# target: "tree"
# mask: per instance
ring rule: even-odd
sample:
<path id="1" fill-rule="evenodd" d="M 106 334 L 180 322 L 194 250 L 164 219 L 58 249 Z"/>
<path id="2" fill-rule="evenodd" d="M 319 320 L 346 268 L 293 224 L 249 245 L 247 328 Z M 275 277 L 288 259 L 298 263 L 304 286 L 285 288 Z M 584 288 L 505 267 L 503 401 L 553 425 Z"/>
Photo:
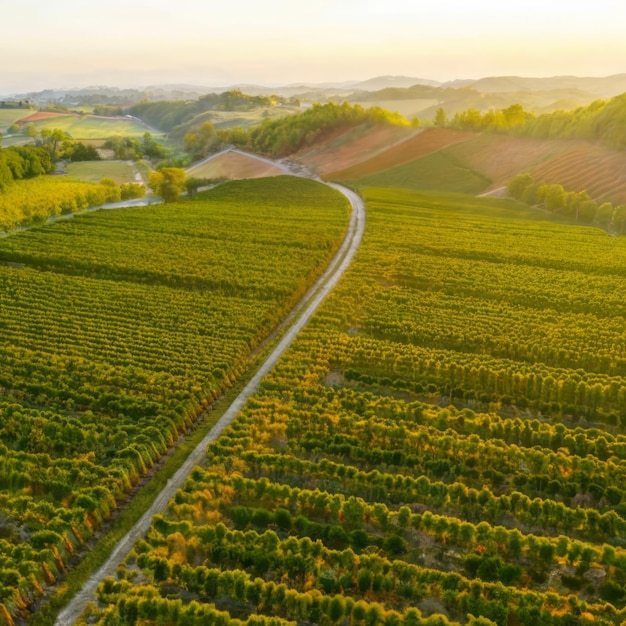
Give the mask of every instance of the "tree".
<path id="1" fill-rule="evenodd" d="M 533 182 L 532 176 L 529 174 L 518 174 L 512 178 L 509 182 L 507 186 L 507 191 L 509 195 L 516 199 L 520 199 L 527 187 L 531 185 Z"/>
<path id="2" fill-rule="evenodd" d="M 566 201 L 566 193 L 562 185 L 558 184 L 552 184 L 549 188 L 545 196 L 544 202 L 547 210 L 552 211 L 556 211 L 565 207 Z"/>
<path id="3" fill-rule="evenodd" d="M 442 107 L 439 107 L 435 114 L 434 123 L 433 121 L 435 127 L 446 127 L 448 123 L 448 117 L 445 111 Z"/>
<path id="4" fill-rule="evenodd" d="M 618 234 L 623 234 L 626 227 L 626 205 L 620 205 L 615 208 L 612 220 L 612 224 L 615 229 L 620 233 Z"/>
<path id="5" fill-rule="evenodd" d="M 141 145 L 144 156 L 145 155 L 152 159 L 163 159 L 166 155 L 166 151 L 164 147 L 156 141 L 153 138 L 150 132 L 145 132 L 143 136 L 142 144 Z"/>
<path id="6" fill-rule="evenodd" d="M 176 202 L 180 197 L 180 194 L 186 189 L 185 182 L 185 170 L 181 168 L 165 167 L 158 171 L 151 173 L 149 179 L 149 187 L 153 190 L 156 195 L 160 195 L 166 203 Z"/>
<path id="7" fill-rule="evenodd" d="M 192 154 L 195 158 L 199 158 L 209 153 L 215 146 L 217 139 L 213 123 L 205 122 L 198 128 L 196 128 L 186 134 L 183 140 L 186 151 Z"/>
<path id="8" fill-rule="evenodd" d="M 608 226 L 612 220 L 613 214 L 613 207 L 612 203 L 608 202 L 604 202 L 598 207 L 595 219 L 597 223 L 604 227 L 608 227 Z"/>

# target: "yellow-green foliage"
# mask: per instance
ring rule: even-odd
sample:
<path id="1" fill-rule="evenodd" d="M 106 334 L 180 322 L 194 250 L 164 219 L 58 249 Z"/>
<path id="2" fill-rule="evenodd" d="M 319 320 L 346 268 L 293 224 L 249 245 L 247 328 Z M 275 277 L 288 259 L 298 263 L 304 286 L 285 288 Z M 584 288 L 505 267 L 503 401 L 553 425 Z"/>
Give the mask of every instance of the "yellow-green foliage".
<path id="1" fill-rule="evenodd" d="M 19 598 L 40 596 L 41 585 L 57 579 L 79 544 L 86 540 L 138 480 L 235 378 L 245 367 L 249 353 L 287 313 L 325 267 L 338 246 L 347 225 L 348 204 L 340 194 L 314 181 L 284 177 L 226 184 L 189 202 L 91 213 L 33 228 L 0 240 L 0 509 L 3 513 L 0 546 L 0 599 L 15 616 Z"/>
<path id="2" fill-rule="evenodd" d="M 231 425 L 208 447 L 206 463 L 196 468 L 145 537 L 136 543 L 132 565 L 142 568 L 142 583 L 130 567 L 100 586 L 96 625 L 157 613 L 177 624 L 184 624 L 192 613 L 214 612 L 213 601 L 239 614 L 320 624 L 533 624 L 563 626 L 579 615 L 588 623 L 623 624 L 625 618 L 623 581 L 626 577 L 626 491 L 624 487 L 626 391 L 623 284 L 626 240 L 593 230 L 548 222 L 544 214 L 512 202 L 457 195 L 374 189 L 365 192 L 368 215 L 364 240 L 352 266 Z M 417 607 L 429 607 L 428 618 Z"/>
<path id="3" fill-rule="evenodd" d="M 293 153 L 302 146 L 311 144 L 323 134 L 341 127 L 348 127 L 365 123 L 409 125 L 408 121 L 399 114 L 389 112 L 377 107 L 365 109 L 358 105 L 352 106 L 345 102 L 340 105 L 334 103 L 318 104 L 300 114 L 274 119 L 265 119 L 262 124 L 245 131 L 239 128 L 228 131 L 220 131 L 216 134 L 224 143 L 234 143 L 258 152 L 276 155 L 285 155 Z"/>
<path id="4" fill-rule="evenodd" d="M 96 206 L 108 201 L 106 188 L 99 184 L 77 181 L 70 179 L 41 176 L 30 180 L 15 181 L 4 193 L 0 194 L 0 230 L 8 231 L 21 225 L 44 221 L 50 217 L 77 212 L 92 206 Z"/>

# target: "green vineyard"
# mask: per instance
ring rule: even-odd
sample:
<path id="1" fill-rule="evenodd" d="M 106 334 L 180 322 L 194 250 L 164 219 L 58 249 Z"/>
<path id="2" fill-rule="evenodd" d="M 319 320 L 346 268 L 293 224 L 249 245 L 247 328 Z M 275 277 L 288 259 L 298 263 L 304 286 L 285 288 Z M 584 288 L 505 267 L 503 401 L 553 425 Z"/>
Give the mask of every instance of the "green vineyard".
<path id="1" fill-rule="evenodd" d="M 245 369 L 250 353 L 286 315 L 326 267 L 339 245 L 348 225 L 349 205 L 340 194 L 318 183 L 290 177 L 231 183 L 177 204 L 92 213 L 24 231 L 0 241 L 0 506 L 0 623 L 9 624 L 29 613 L 42 593 L 64 577 L 70 563 L 74 564 L 89 540 L 155 464 Z"/>
<path id="2" fill-rule="evenodd" d="M 514 203 L 452 195 L 372 189 L 366 191 L 367 223 L 364 241 L 349 271 L 232 424 L 208 447 L 206 464 L 197 468 L 113 578 L 106 578 L 83 620 L 91 624 L 196 624 L 516 625 L 622 624 L 626 618 L 626 435 L 626 328 L 623 295 L 626 282 L 626 241 L 595 229 L 559 225 Z"/>

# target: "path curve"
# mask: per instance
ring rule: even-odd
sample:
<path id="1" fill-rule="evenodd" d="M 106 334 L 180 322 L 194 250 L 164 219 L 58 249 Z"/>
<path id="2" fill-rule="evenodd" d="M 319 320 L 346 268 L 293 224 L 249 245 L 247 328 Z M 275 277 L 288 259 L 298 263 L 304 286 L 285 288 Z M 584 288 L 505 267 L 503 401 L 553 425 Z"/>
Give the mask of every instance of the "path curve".
<path id="1" fill-rule="evenodd" d="M 235 417 L 246 401 L 256 390 L 260 382 L 269 372 L 312 316 L 321 303 L 336 284 L 349 266 L 359 247 L 363 235 L 365 223 L 365 209 L 363 201 L 356 193 L 340 185 L 329 183 L 325 183 L 347 197 L 353 207 L 347 233 L 341 246 L 324 273 L 299 302 L 289 317 L 293 317 L 305 309 L 285 333 L 281 340 L 227 410 L 189 456 L 134 527 L 122 538 L 101 568 L 93 574 L 81 590 L 58 615 L 55 626 L 70 626 L 79 618 L 88 602 L 94 600 L 97 587 L 105 576 L 114 576 L 119 564 L 125 559 L 137 540 L 148 531 L 153 517 L 158 513 L 165 511 L 168 503 L 182 486 L 193 468 L 205 457 L 207 445 L 216 439 Z M 267 160 L 245 152 L 248 156 L 262 160 Z M 287 167 L 283 165 L 282 170 L 288 171 Z"/>

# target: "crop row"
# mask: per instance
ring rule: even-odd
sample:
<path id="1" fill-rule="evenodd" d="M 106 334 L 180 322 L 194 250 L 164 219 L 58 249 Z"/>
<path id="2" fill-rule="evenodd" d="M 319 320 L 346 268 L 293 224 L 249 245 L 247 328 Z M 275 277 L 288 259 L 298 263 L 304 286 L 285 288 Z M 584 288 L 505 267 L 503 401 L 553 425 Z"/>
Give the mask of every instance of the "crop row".
<path id="1" fill-rule="evenodd" d="M 623 484 L 626 449 L 620 421 L 626 394 L 623 360 L 623 243 L 590 230 L 533 221 L 510 205 L 457 197 L 376 190 L 368 192 L 368 222 L 364 241 L 351 269 L 235 420 L 209 448 L 204 469 L 197 468 L 118 573 L 99 590 L 103 607 L 95 622 L 123 610 L 127 598 L 160 593 L 182 602 L 191 597 L 263 616 L 320 623 L 448 623 L 622 623 L 626 598 L 626 532 Z M 137 566 L 146 580 L 136 581 Z"/>
<path id="2" fill-rule="evenodd" d="M 0 600 L 11 616 L 23 615 L 43 589 L 63 576 L 70 559 L 148 471 L 244 369 L 249 354 L 288 311 L 326 265 L 346 228 L 347 204 L 339 194 L 315 182 L 286 178 L 228 184 L 195 200 L 172 205 L 94 213 L 19 233 L 0 241 L 0 362 L 0 500 L 3 512 L 0 539 Z M 218 281 L 222 288 L 208 289 Z"/>

